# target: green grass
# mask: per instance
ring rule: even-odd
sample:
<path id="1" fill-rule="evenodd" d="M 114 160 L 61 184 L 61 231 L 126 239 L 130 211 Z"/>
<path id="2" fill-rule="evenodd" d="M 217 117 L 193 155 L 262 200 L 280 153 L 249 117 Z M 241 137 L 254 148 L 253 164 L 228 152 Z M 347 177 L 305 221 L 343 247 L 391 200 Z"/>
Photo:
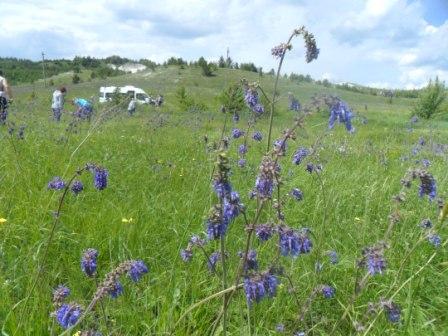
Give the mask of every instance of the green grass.
<path id="1" fill-rule="evenodd" d="M 221 289 L 221 280 L 208 271 L 202 256 L 197 250 L 191 263 L 185 264 L 178 255 L 191 235 L 204 231 L 204 219 L 215 199 L 210 186 L 210 177 L 216 153 L 207 153 L 202 137 L 207 134 L 211 141 L 218 140 L 224 117 L 218 110 L 220 103 L 217 98 L 224 88 L 244 77 L 251 81 L 259 80 L 268 93 L 272 87 L 274 78 L 236 70 L 219 70 L 214 77 L 204 78 L 199 69 L 168 67 L 147 75 L 130 75 L 68 86 L 68 97 L 97 95 L 99 86 L 133 84 L 154 95 L 164 93 L 167 104 L 161 108 L 140 107 L 135 117 L 129 118 L 124 110 L 105 121 L 92 132 L 89 124 L 83 122 L 77 132 L 67 137 L 66 128 L 71 118 L 66 114 L 59 125 L 51 121 L 50 106 L 51 89 L 44 89 L 40 83 L 15 87 L 15 101 L 10 110 L 10 120 L 26 126 L 24 141 L 9 137 L 5 126 L 1 126 L 0 177 L 0 216 L 8 220 L 0 226 L 0 321 L 5 335 L 48 335 L 52 325 L 51 289 L 62 283 L 73 290 L 69 299 L 87 306 L 96 288 L 95 282 L 85 277 L 80 270 L 80 255 L 85 248 L 93 247 L 99 250 L 98 268 L 100 279 L 122 261 L 129 259 L 143 259 L 151 270 L 138 285 L 124 279 L 124 295 L 115 300 L 105 298 L 104 305 L 109 325 L 107 329 L 99 309 L 99 320 L 89 316 L 82 329 L 95 328 L 114 335 L 164 335 L 188 307 Z M 238 335 L 275 335 L 275 325 L 284 322 L 289 336 L 296 330 L 307 330 L 310 335 L 328 335 L 343 313 L 352 295 L 358 270 L 356 264 L 363 248 L 381 240 L 388 226 L 388 216 L 394 208 L 391 199 L 400 189 L 400 179 L 416 159 L 427 158 L 432 162 L 429 170 L 436 178 L 440 196 L 447 196 L 447 155 L 435 155 L 428 144 L 415 158 L 410 153 L 421 135 L 430 143 L 445 143 L 448 123 L 442 120 L 417 123 L 412 133 L 406 130 L 414 101 L 397 98 L 391 105 L 383 98 L 281 80 L 279 90 L 281 96 L 274 122 L 274 140 L 292 123 L 293 113 L 287 110 L 287 92 L 291 92 L 302 102 L 307 102 L 314 93 L 337 94 L 370 120 L 366 126 L 355 120 L 356 134 L 350 135 L 338 124 L 333 132 L 326 131 L 326 118 L 321 112 L 308 117 L 281 163 L 285 191 L 298 186 L 304 193 L 304 200 L 299 203 L 286 198 L 284 209 L 287 225 L 312 228 L 314 248 L 311 254 L 292 259 L 281 257 L 280 262 L 293 281 L 297 298 L 302 306 L 317 284 L 330 284 L 336 288 L 335 299 L 315 298 L 302 325 L 296 320 L 299 309 L 284 277 L 276 297 L 256 304 L 248 313 L 243 292 L 234 296 L 229 313 L 229 334 Z M 417 196 L 418 185 L 414 184 L 400 208 L 401 219 L 394 229 L 386 255 L 388 271 L 372 278 L 338 328 L 336 335 L 356 334 L 351 322 L 363 320 L 368 303 L 396 294 L 394 299 L 403 309 L 401 324 L 391 325 L 382 313 L 373 325 L 370 335 L 443 335 L 447 329 L 447 248 L 440 248 L 432 261 L 407 283 L 436 250 L 426 240 L 413 250 L 422 233 L 417 223 L 428 217 L 436 223 L 437 205 Z M 95 162 L 110 170 L 109 188 L 95 191 L 89 174 L 81 175 L 86 190 L 78 196 L 68 194 L 44 270 L 25 308 L 23 303 L 42 256 L 61 193 L 48 191 L 46 185 L 53 176 L 68 178 L 87 162 Z M 237 149 L 242 140 L 232 141 L 229 151 L 233 173 L 231 180 L 247 208 L 248 218 L 254 218 L 256 204 L 247 197 L 253 186 L 266 145 L 268 119 L 261 119 L 255 127 L 266 136 L 261 144 L 249 140 L 248 168 L 237 168 Z M 179 326 L 174 335 L 207 335 L 221 304 L 217 298 L 196 309 Z M 293 166 L 290 159 L 297 146 L 313 146 L 320 136 L 319 160 L 323 165 L 323 191 L 318 180 L 301 166 Z M 234 274 L 238 261 L 237 252 L 243 249 L 245 239 L 243 219 L 239 217 L 231 226 L 227 237 L 230 273 Z M 200 113 L 180 111 L 175 91 L 183 85 L 189 94 L 208 106 L 209 111 Z M 255 243 L 261 269 L 268 267 L 277 251 L 274 239 L 264 244 Z M 340 257 L 339 265 L 330 265 L 325 257 L 323 271 L 316 275 L 314 265 L 317 251 L 336 250 Z M 276 218 L 270 205 L 261 217 L 262 223 Z M 70 76 L 59 75 L 55 84 L 69 83 Z M 219 249 L 218 241 L 206 246 L 209 253 Z M 247 111 L 237 125 L 245 129 Z M 22 310 L 24 314 L 22 329 L 17 326 Z M 448 233 L 443 226 L 438 232 L 443 239 Z M 366 327 L 375 318 L 367 316 Z M 55 325 L 55 335 L 63 331 Z M 402 161 L 401 156 L 409 156 L 410 160 Z M 97 105 L 97 112 L 106 109 Z"/>

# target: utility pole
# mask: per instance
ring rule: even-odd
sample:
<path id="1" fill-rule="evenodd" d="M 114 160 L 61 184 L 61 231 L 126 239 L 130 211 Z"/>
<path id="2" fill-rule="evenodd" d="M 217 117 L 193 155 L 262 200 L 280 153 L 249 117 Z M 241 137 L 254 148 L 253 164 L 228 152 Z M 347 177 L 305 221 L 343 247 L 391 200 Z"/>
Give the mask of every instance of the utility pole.
<path id="1" fill-rule="evenodd" d="M 46 84 L 45 64 L 45 55 L 43 51 L 42 54 L 42 67 L 43 75 L 44 83 L 44 87 L 48 86 Z"/>

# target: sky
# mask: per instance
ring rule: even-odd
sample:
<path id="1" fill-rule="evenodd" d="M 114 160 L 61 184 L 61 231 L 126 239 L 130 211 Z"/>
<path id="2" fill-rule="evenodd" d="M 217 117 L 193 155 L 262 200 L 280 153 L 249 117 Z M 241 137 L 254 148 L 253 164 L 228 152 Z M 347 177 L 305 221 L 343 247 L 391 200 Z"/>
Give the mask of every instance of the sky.
<path id="1" fill-rule="evenodd" d="M 196 61 L 201 55 L 214 62 L 229 49 L 231 58 L 237 62 L 253 62 L 267 71 L 276 67 L 276 61 L 270 53 L 272 47 L 286 41 L 293 30 L 303 25 L 315 35 L 320 52 L 319 59 L 309 64 L 305 63 L 303 39 L 297 38 L 292 40 L 293 49 L 287 54 L 284 65 L 284 71 L 311 75 L 314 79 L 328 79 L 333 82 L 349 82 L 383 88 L 419 88 L 436 76 L 448 83 L 448 0 L 227 0 L 75 0 L 60 0 L 56 1 L 40 0 L 0 0 L 1 23 L 0 36 L 0 57 L 14 57 L 38 60 L 43 50 L 49 59 L 72 58 L 77 55 L 99 57 L 118 55 L 134 59 L 145 58 L 161 62 L 172 56 Z"/>

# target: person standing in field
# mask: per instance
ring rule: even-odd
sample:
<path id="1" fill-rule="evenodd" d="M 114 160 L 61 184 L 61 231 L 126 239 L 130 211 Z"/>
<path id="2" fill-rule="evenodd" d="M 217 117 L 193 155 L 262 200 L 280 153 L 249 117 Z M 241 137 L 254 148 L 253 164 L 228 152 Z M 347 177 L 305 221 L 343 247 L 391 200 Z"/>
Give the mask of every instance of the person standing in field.
<path id="1" fill-rule="evenodd" d="M 12 100 L 12 92 L 10 87 L 7 81 L 3 76 L 3 72 L 4 71 L 0 70 L 0 124 L 4 124 L 6 121 L 8 113 L 8 105 Z"/>
<path id="2" fill-rule="evenodd" d="M 136 100 L 132 97 L 131 97 L 128 107 L 128 114 L 131 116 L 135 113 L 136 109 Z"/>
<path id="3" fill-rule="evenodd" d="M 60 120 L 63 109 L 64 103 L 64 97 L 66 93 L 66 88 L 64 87 L 60 87 L 62 88 L 56 89 L 53 93 L 52 102 L 53 120 L 59 122 Z"/>
<path id="4" fill-rule="evenodd" d="M 78 108 L 77 109 L 74 113 L 75 116 L 81 119 L 86 119 L 90 122 L 93 112 L 93 107 L 91 102 L 83 98 L 76 98 L 72 100 L 72 104 L 76 106 Z"/>

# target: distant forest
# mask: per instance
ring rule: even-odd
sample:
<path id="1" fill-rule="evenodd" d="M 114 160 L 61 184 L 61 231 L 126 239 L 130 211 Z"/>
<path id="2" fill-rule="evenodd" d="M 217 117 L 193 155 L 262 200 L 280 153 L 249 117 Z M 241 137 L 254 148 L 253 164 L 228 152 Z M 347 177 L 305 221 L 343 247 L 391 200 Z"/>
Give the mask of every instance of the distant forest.
<path id="1" fill-rule="evenodd" d="M 46 78 L 62 73 L 69 72 L 79 73 L 83 70 L 91 70 L 91 78 L 99 77 L 102 78 L 119 75 L 125 73 L 108 66 L 108 64 L 119 66 L 129 62 L 138 62 L 152 68 L 157 64 L 149 60 L 143 59 L 136 61 L 118 56 L 112 56 L 102 59 L 90 57 L 77 57 L 72 60 L 65 59 L 53 60 L 44 60 Z M 30 83 L 43 78 L 43 70 L 42 61 L 33 61 L 24 59 L 10 58 L 0 58 L 0 67 L 11 84 Z"/>
<path id="2" fill-rule="evenodd" d="M 118 66 L 128 63 L 139 63 L 144 65 L 151 69 L 154 69 L 159 66 L 179 66 L 180 68 L 198 66 L 202 68 L 204 76 L 209 76 L 215 71 L 220 68 L 228 68 L 237 69 L 259 73 L 261 76 L 266 75 L 271 76 L 275 75 L 274 68 L 267 72 L 260 67 L 251 62 L 238 64 L 229 57 L 225 59 L 222 55 L 217 62 L 207 62 L 202 56 L 196 61 L 187 62 L 181 58 L 171 57 L 162 64 L 158 64 L 153 61 L 146 59 L 134 60 L 114 55 L 105 58 L 83 57 L 76 56 L 72 61 L 67 59 L 51 60 L 45 60 L 45 72 L 47 78 L 62 73 L 69 72 L 73 72 L 73 83 L 79 82 L 79 76 L 76 75 L 83 70 L 90 70 L 90 78 L 106 78 L 124 74 L 124 72 L 109 66 L 111 64 Z M 418 98 L 420 90 L 393 90 L 372 88 L 354 84 L 334 84 L 325 79 L 323 80 L 315 80 L 309 75 L 290 73 L 292 74 L 284 74 L 283 77 L 297 83 L 313 83 L 327 87 L 333 87 L 359 93 L 384 96 L 390 98 L 395 97 Z M 43 74 L 42 61 L 32 61 L 24 59 L 10 58 L 0 58 L 0 67 L 11 84 L 31 83 L 43 78 Z"/>

